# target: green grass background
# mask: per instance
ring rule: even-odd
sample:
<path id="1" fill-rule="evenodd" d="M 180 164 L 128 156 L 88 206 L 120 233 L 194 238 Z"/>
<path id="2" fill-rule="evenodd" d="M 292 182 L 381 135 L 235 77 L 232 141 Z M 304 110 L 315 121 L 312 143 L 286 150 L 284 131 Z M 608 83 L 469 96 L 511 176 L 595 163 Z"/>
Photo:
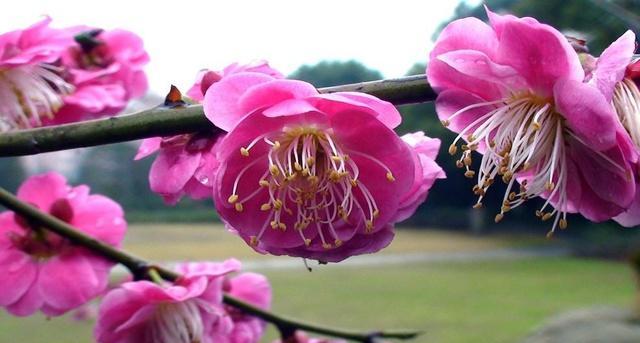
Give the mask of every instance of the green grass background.
<path id="1" fill-rule="evenodd" d="M 523 337 L 551 315 L 570 309 L 599 304 L 631 306 L 634 298 L 634 284 L 630 269 L 622 263 L 565 257 L 528 259 L 507 261 L 417 263 L 390 266 L 344 267 L 321 266 L 308 273 L 304 268 L 294 269 L 265 271 L 274 288 L 274 310 L 294 318 L 352 329 L 417 329 L 425 332 L 416 342 L 513 342 Z M 193 258 L 238 255 L 254 259 L 265 258 L 251 252 L 236 238 L 221 234 L 209 228 L 196 228 L 176 237 L 184 237 L 184 242 L 167 235 L 158 235 L 155 231 L 169 229 L 135 227 L 127 243 L 128 247 L 139 254 L 165 248 L 156 253 L 169 259 L 183 258 L 191 239 Z M 35 342 L 58 343 L 91 342 L 92 323 L 74 321 L 67 317 L 48 319 L 41 316 L 17 318 L 2 314 L 0 318 L 0 342 Z M 529 238 L 481 238 L 438 232 L 417 233 L 409 231 L 399 233 L 398 239 L 387 253 L 398 253 L 426 247 L 434 251 L 485 250 L 530 242 Z M 199 244 L 208 240 L 211 250 L 199 249 Z M 145 243 L 145 236 L 165 243 L 157 244 Z M 270 342 L 275 336 L 273 329 L 263 341 Z M 220 251 L 214 249 L 218 245 L 225 248 Z M 210 229 L 212 237 L 206 237 Z"/>

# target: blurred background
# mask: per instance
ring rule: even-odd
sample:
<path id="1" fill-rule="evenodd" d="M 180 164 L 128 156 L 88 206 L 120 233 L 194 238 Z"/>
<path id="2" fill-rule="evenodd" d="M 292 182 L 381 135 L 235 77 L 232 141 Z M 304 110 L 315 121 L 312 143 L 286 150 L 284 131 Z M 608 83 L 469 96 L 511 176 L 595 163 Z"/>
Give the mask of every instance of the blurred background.
<path id="1" fill-rule="evenodd" d="M 143 257 L 169 263 L 184 260 L 222 259 L 233 256 L 246 260 L 246 268 L 268 274 L 274 285 L 276 311 L 321 323 L 361 329 L 414 328 L 425 332 L 418 342 L 515 342 L 532 335 L 551 316 L 582 307 L 601 313 L 599 305 L 631 309 L 635 292 L 633 273 L 626 262 L 640 246 L 640 235 L 636 229 L 624 229 L 612 222 L 594 224 L 570 215 L 568 229 L 557 232 L 551 240 L 544 239 L 550 223 L 541 223 L 533 213 L 542 203 L 535 200 L 509 213 L 499 225 L 493 222 L 503 190 L 494 186 L 484 209 L 473 210 L 472 182 L 465 178 L 445 149 L 456 136 L 442 127 L 431 103 L 400 107 L 404 120 L 398 130 L 400 134 L 420 130 L 443 141 L 438 161 L 449 177 L 434 184 L 427 201 L 410 220 L 405 221 L 391 246 L 378 256 L 352 259 L 343 265 L 315 266 L 310 274 L 301 260 L 257 255 L 218 223 L 211 201 L 182 200 L 176 207 L 166 207 L 160 198 L 149 191 L 147 177 L 152 158 L 133 162 L 138 143 L 134 142 L 43 155 L 0 160 L 0 185 L 14 191 L 27 176 L 55 169 L 65 174 L 71 182 L 89 184 L 93 191 L 116 199 L 126 210 L 131 229 L 124 247 Z M 237 1 L 233 3 L 188 1 L 160 3 L 114 1 L 88 5 L 75 2 L 22 1 L 0 15 L 2 32 L 28 25 L 44 13 L 52 16 L 57 27 L 83 24 L 106 28 L 124 27 L 141 35 L 152 60 L 147 69 L 151 84 L 150 94 L 130 106 L 129 113 L 158 105 L 172 83 L 186 91 L 201 68 L 220 69 L 232 62 L 264 58 L 291 78 L 304 80 L 320 87 L 424 73 L 429 49 L 442 27 L 454 19 L 471 16 L 487 19 L 480 1 L 324 2 L 290 1 Z M 592 54 L 596 55 L 629 28 L 640 33 L 639 0 L 597 0 L 533 1 L 495 0 L 484 2 L 494 11 L 534 17 L 574 37 L 586 40 Z M 0 314 L 0 342 L 89 342 L 91 323 L 77 323 L 69 318 L 46 320 L 42 318 L 16 319 Z"/>

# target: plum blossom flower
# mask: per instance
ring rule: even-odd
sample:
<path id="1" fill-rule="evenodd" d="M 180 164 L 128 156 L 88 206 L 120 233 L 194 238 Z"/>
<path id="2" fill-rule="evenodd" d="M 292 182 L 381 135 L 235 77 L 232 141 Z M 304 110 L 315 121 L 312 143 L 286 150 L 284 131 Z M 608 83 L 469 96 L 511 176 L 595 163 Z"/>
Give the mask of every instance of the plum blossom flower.
<path id="1" fill-rule="evenodd" d="M 452 22 L 444 29 L 431 53 L 427 74 L 430 83 L 439 93 L 436 103 L 436 109 L 444 125 L 459 134 L 449 149 L 450 154 L 457 154 L 457 141 L 464 140 L 462 156 L 456 164 L 466 169 L 465 176 L 478 179 L 473 191 L 479 196 L 476 206 L 480 206 L 485 193 L 498 176 L 508 185 L 496 221 L 501 220 L 505 213 L 533 197 L 541 196 L 547 200 L 536 214 L 544 220 L 554 218 L 550 234 L 558 227 L 567 227 L 566 212 L 578 212 L 593 221 L 608 220 L 628 207 L 635 194 L 635 185 L 632 180 L 632 166 L 637 158 L 630 147 L 632 142 L 618 121 L 608 99 L 594 87 L 583 83 L 585 75 L 577 55 L 565 38 L 555 29 L 532 18 L 518 18 L 510 15 L 500 16 L 487 10 L 491 26 L 475 18 L 466 18 Z M 471 168 L 473 150 L 483 154 L 477 174 Z M 514 191 L 516 180 L 520 183 L 519 191 Z"/>
<path id="2" fill-rule="evenodd" d="M 247 315 L 235 308 L 227 305 L 223 305 L 224 313 L 217 325 L 217 329 L 212 340 L 217 343 L 258 343 L 264 334 L 266 322 L 256 317 Z M 270 284 L 265 276 L 255 273 L 245 272 L 234 276 L 226 275 L 217 279 L 218 283 L 214 287 L 221 287 L 222 291 L 232 296 L 267 311 L 271 308 L 272 293 Z M 216 263 L 198 262 L 179 265 L 177 270 L 184 275 L 218 275 L 221 264 Z"/>
<path id="3" fill-rule="evenodd" d="M 0 305 L 14 315 L 23 316 L 32 314 L 38 310 L 49 316 L 56 316 L 78 307 L 102 293 L 107 287 L 109 271 L 113 263 L 39 226 L 12 212 L 2 212 L 0 216 L 0 282 L 4 289 L 0 294 Z M 61 175 L 54 173 L 49 173 L 29 178 L 18 190 L 18 198 L 68 223 L 84 233 L 112 246 L 119 246 L 123 239 L 126 227 L 121 207 L 112 200 L 100 195 L 90 195 L 88 187 L 83 185 L 75 187 L 69 186 Z"/>
<path id="4" fill-rule="evenodd" d="M 75 91 L 64 98 L 64 105 L 47 124 L 59 124 L 95 118 L 102 116 L 116 114 L 125 108 L 129 100 L 143 96 L 148 88 L 148 81 L 143 68 L 149 61 L 149 56 L 144 48 L 142 39 L 132 32 L 120 29 L 111 30 L 107 31 L 85 27 L 73 27 L 65 30 L 68 35 L 74 38 L 75 42 L 69 45 L 62 55 L 60 63 L 64 71 L 64 75 L 68 82 L 74 85 Z"/>
<path id="5" fill-rule="evenodd" d="M 268 281 L 261 274 L 245 273 L 231 278 L 228 274 L 237 271 L 241 268 L 240 262 L 234 259 L 229 259 L 222 263 L 188 263 L 177 266 L 177 270 L 182 276 L 174 283 L 142 281 L 127 282 L 106 295 L 100 307 L 95 334 L 96 340 L 101 343 L 148 342 L 160 343 L 164 342 L 189 343 L 195 342 L 208 343 L 230 342 L 235 343 L 257 343 L 262 336 L 264 325 L 261 321 L 241 314 L 222 303 L 224 291 L 264 309 L 269 309 L 271 298 L 271 291 Z"/>
<path id="6" fill-rule="evenodd" d="M 51 19 L 47 17 L 25 29 L 8 32 L 0 35 L 0 132 L 17 129 L 28 128 L 41 125 L 44 118 L 52 118 L 54 114 L 63 104 L 63 97 L 71 92 L 73 87 L 59 75 L 59 68 L 54 65 L 70 42 L 67 36 L 62 31 L 49 27 Z"/>
<path id="7" fill-rule="evenodd" d="M 199 133 L 144 139 L 134 159 L 138 160 L 160 151 L 150 170 L 149 179 L 151 190 L 161 195 L 168 204 L 176 204 L 185 194 L 194 199 L 201 199 L 211 197 L 213 182 L 212 178 L 219 164 L 216 155 L 217 142 L 222 134 L 218 131 L 203 131 Z M 262 74 L 281 79 L 282 74 L 263 61 L 259 61 L 244 65 L 235 63 L 228 66 L 221 72 L 204 70 L 198 74 L 196 82 L 187 93 L 190 98 L 199 102 L 203 99 L 206 91 L 210 86 L 224 78 L 239 72 L 248 71 Z"/>
<path id="8" fill-rule="evenodd" d="M 633 55 L 636 48 L 635 35 L 632 31 L 628 31 L 607 48 L 595 61 L 595 65 L 585 81 L 598 88 L 605 97 L 607 101 L 611 102 L 620 121 L 632 139 L 636 151 L 640 151 L 640 58 Z M 613 219 L 625 226 L 635 226 L 640 224 L 640 187 L 636 187 L 636 194 L 634 200 L 629 209 Z M 640 181 L 636 169 L 636 183 Z"/>
<path id="9" fill-rule="evenodd" d="M 393 105 L 366 94 L 352 93 L 319 94 L 313 86 L 302 81 L 278 80 L 263 74 L 245 72 L 233 75 L 214 84 L 207 91 L 204 102 L 205 115 L 217 126 L 230 132 L 220 142 L 218 153 L 220 164 L 215 177 L 214 200 L 218 212 L 229 228 L 236 231 L 255 251 L 317 259 L 326 262 L 338 262 L 352 255 L 375 252 L 387 246 L 393 237 L 392 225 L 407 194 L 414 182 L 414 157 L 408 145 L 391 130 L 400 123 L 401 117 Z"/>

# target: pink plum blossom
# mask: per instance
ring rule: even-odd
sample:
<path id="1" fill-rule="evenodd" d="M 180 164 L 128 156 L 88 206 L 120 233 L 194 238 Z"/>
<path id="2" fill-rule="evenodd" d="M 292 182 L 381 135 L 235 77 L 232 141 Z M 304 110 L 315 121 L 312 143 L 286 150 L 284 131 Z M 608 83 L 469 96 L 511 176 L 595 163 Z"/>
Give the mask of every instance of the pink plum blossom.
<path id="1" fill-rule="evenodd" d="M 635 35 L 632 31 L 628 31 L 607 48 L 596 60 L 595 66 L 586 81 L 600 90 L 607 100 L 613 104 L 618 118 L 632 139 L 636 151 L 640 153 L 640 60 L 634 57 L 634 52 L 636 48 Z M 614 218 L 620 224 L 626 226 L 635 226 L 640 225 L 640 187 L 636 187 L 636 195 L 629 209 Z M 636 183 L 640 181 L 638 174 L 638 169 L 635 171 Z"/>
<path id="2" fill-rule="evenodd" d="M 544 220 L 554 218 L 550 233 L 558 227 L 567 227 L 566 213 L 578 212 L 592 221 L 603 221 L 618 215 L 629 206 L 635 195 L 632 167 L 637 158 L 631 147 L 632 142 L 617 118 L 605 95 L 592 86 L 583 83 L 585 75 L 577 55 L 569 43 L 557 30 L 534 19 L 498 15 L 487 10 L 491 26 L 475 18 L 466 18 L 452 22 L 444 29 L 431 52 L 427 75 L 430 83 L 439 93 L 435 106 L 443 124 L 459 134 L 449 149 L 450 154 L 457 154 L 457 141 L 465 140 L 458 165 L 465 168 L 467 177 L 478 179 L 473 191 L 479 196 L 477 207 L 481 205 L 485 193 L 498 176 L 508 185 L 496 221 L 501 220 L 506 212 L 537 196 L 548 199 L 536 214 Z M 480 152 L 483 156 L 477 173 L 471 169 L 472 151 Z M 520 183 L 519 191 L 515 190 L 515 181 Z"/>
<path id="3" fill-rule="evenodd" d="M 47 17 L 25 29 L 12 31 L 0 35 L 0 132 L 16 129 L 29 128 L 42 125 L 43 118 L 52 118 L 55 113 L 63 104 L 63 97 L 71 92 L 72 87 L 64 78 L 59 75 L 59 68 L 53 65 L 61 56 L 66 47 L 71 43 L 69 37 L 62 31 L 49 27 L 51 19 Z"/>
<path id="4" fill-rule="evenodd" d="M 265 322 L 256 317 L 250 316 L 231 306 L 224 305 L 224 315 L 219 321 L 213 341 L 217 343 L 256 343 L 260 341 L 265 331 Z M 272 293 L 270 284 L 265 276 L 255 273 L 245 272 L 234 276 L 226 275 L 219 279 L 215 287 L 219 287 L 227 294 L 262 309 L 267 310 L 271 308 Z M 182 264 L 176 269 L 184 275 L 217 275 L 221 265 L 217 263 L 198 262 Z"/>
<path id="5" fill-rule="evenodd" d="M 103 292 L 107 287 L 109 271 L 113 263 L 39 226 L 12 212 L 2 212 L 0 216 L 0 282 L 3 286 L 3 290 L 0 294 L 0 306 L 4 307 L 11 313 L 18 316 L 31 315 L 40 309 L 46 316 L 56 316 L 79 307 Z M 110 199 L 100 195 L 90 195 L 88 187 L 84 185 L 73 187 L 67 185 L 65 178 L 55 172 L 29 178 L 18 190 L 18 198 L 68 223 L 84 233 L 112 246 L 120 246 L 127 227 L 121 207 Z"/>
<path id="6" fill-rule="evenodd" d="M 69 45 L 62 55 L 60 63 L 64 71 L 65 78 L 75 87 L 75 91 L 64 98 L 64 105 L 47 124 L 59 124 L 95 118 L 107 115 L 114 115 L 124 109 L 129 100 L 143 96 L 148 88 L 147 78 L 143 68 L 149 61 L 149 57 L 143 46 L 142 39 L 132 32 L 120 29 L 106 31 L 84 27 L 74 27 L 66 30 L 68 35 L 75 38 L 75 43 Z"/>
<path id="7" fill-rule="evenodd" d="M 194 199 L 201 199 L 211 197 L 213 180 L 212 179 L 219 164 L 216 155 L 217 142 L 222 134 L 218 131 L 205 131 L 198 133 L 164 137 L 156 137 L 143 140 L 135 157 L 136 160 L 146 157 L 158 151 L 160 151 L 150 170 L 149 181 L 151 190 L 161 195 L 168 204 L 176 204 L 185 194 Z M 220 72 L 204 70 L 198 74 L 196 82 L 186 94 L 191 98 L 199 102 L 204 98 L 204 94 L 209 87 L 223 78 L 240 72 L 247 71 L 268 75 L 275 78 L 281 78 L 282 74 L 263 61 L 259 61 L 246 65 L 232 64 Z"/>
<path id="8" fill-rule="evenodd" d="M 269 309 L 271 300 L 271 290 L 268 282 L 264 276 L 252 273 L 243 273 L 231 278 L 228 274 L 237 271 L 241 268 L 240 262 L 234 259 L 230 259 L 222 263 L 186 263 L 177 266 L 177 270 L 182 276 L 173 283 L 164 282 L 156 283 L 145 281 L 128 282 L 107 294 L 100 308 L 95 334 L 96 340 L 102 343 L 149 342 L 160 343 L 165 342 L 178 343 L 183 342 L 220 343 L 224 342 L 237 343 L 257 343 L 262 335 L 265 325 L 260 320 L 241 314 L 236 310 L 223 304 L 223 292 L 227 292 L 233 296 L 264 309 Z"/>
<path id="9" fill-rule="evenodd" d="M 204 102 L 205 115 L 217 126 L 230 132 L 219 143 L 218 157 L 220 164 L 215 177 L 214 201 L 219 214 L 228 226 L 258 252 L 304 257 L 327 262 L 338 262 L 352 255 L 375 252 L 387 246 L 393 237 L 392 223 L 396 220 L 402 207 L 413 206 L 408 194 L 415 180 L 414 154 L 409 146 L 392 131 L 402 120 L 395 107 L 370 95 L 356 93 L 319 94 L 313 86 L 302 81 L 278 80 L 263 74 L 247 72 L 233 75 L 214 84 L 207 91 Z"/>

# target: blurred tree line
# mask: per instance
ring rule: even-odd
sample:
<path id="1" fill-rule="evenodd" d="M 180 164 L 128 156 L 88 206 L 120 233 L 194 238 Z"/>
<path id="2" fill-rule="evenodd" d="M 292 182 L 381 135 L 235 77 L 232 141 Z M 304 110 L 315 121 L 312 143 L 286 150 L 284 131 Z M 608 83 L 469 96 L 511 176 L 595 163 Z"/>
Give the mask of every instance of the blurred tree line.
<path id="1" fill-rule="evenodd" d="M 544 232 L 548 227 L 548 223 L 541 223 L 534 215 L 534 210 L 542 204 L 538 201 L 532 200 L 523 208 L 511 211 L 499 225 L 493 225 L 493 218 L 498 210 L 505 187 L 497 181 L 484 202 L 489 208 L 478 210 L 471 209 L 476 200 L 471 190 L 474 182 L 465 178 L 460 170 L 455 167 L 454 158 L 447 153 L 447 148 L 456 136 L 441 125 L 436 115 L 433 103 L 400 107 L 404 122 L 397 130 L 399 134 L 421 130 L 429 136 L 439 138 L 442 145 L 436 162 L 446 170 L 448 180 L 437 182 L 430 192 L 428 200 L 407 223 L 408 225 L 447 228 L 469 229 L 479 232 L 486 230 L 523 230 L 534 229 Z M 185 198 L 175 207 L 166 207 L 160 198 L 148 189 L 148 172 L 153 158 L 132 162 L 138 144 L 124 143 L 92 148 L 77 164 L 77 178 L 71 182 L 89 184 L 95 192 L 107 195 L 117 200 L 127 209 L 129 220 L 160 221 L 199 221 L 210 220 L 215 217 L 211 201 L 191 201 Z M 636 17 L 633 11 L 639 4 L 638 0 L 603 1 L 593 0 L 544 1 L 486 0 L 486 5 L 496 12 L 510 12 L 520 16 L 533 16 L 579 38 L 587 39 L 592 52 L 598 53 L 633 24 Z M 357 61 L 324 61 L 314 65 L 303 65 L 289 77 L 304 80 L 321 87 L 380 79 L 384 76 L 379 71 L 368 68 Z M 19 159 L 3 159 L 0 164 L 0 184 L 13 190 L 24 180 L 24 171 Z M 449 22 L 462 17 L 472 16 L 487 19 L 482 5 L 472 6 L 462 2 Z M 590 225 L 578 216 L 570 216 L 570 227 L 584 228 Z M 425 73 L 425 63 L 417 63 L 407 71 L 407 75 Z M 567 230 L 573 232 L 582 230 Z"/>

